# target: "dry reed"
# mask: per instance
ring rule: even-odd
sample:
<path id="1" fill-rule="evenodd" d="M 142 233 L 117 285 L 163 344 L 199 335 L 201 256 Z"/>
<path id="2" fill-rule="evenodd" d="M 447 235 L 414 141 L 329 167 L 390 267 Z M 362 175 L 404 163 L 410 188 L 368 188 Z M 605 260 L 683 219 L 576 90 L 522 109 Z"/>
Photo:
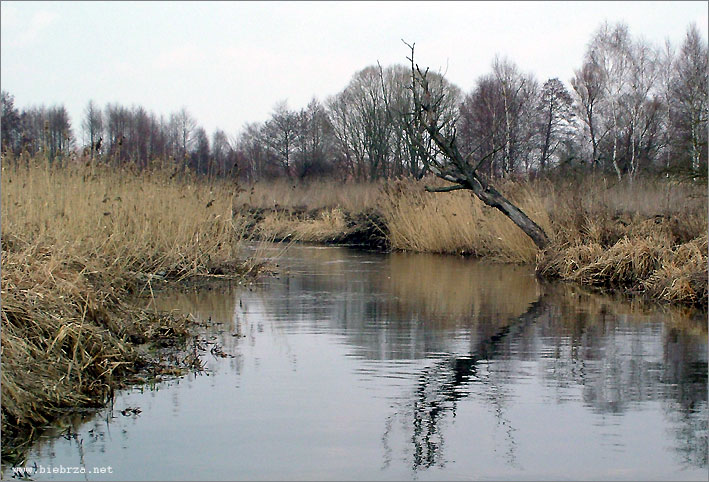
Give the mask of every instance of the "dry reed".
<path id="1" fill-rule="evenodd" d="M 541 275 L 595 286 L 642 293 L 656 299 L 675 303 L 707 306 L 707 194 L 705 185 L 654 178 L 619 183 L 611 178 L 591 175 L 584 180 L 560 179 L 518 183 L 502 181 L 497 187 L 545 230 L 551 241 L 550 248 L 540 253 L 528 237 L 500 212 L 483 204 L 469 192 L 429 193 L 423 189 L 426 184 L 437 184 L 437 180 L 399 181 L 389 184 L 310 184 L 302 186 L 281 182 L 267 186 L 258 183 L 248 192 L 242 193 L 238 202 L 277 210 L 263 219 L 261 233 L 283 238 L 305 241 L 328 242 L 344 229 L 343 220 L 353 213 L 367 210 L 381 213 L 390 246 L 393 250 L 471 255 L 504 262 L 535 263 Z M 294 210 L 323 210 L 316 218 L 294 215 Z"/>
<path id="2" fill-rule="evenodd" d="M 535 245 L 515 224 L 497 210 L 487 206 L 469 192 L 461 191 L 445 194 L 425 192 L 423 184 L 409 181 L 400 181 L 388 190 L 381 207 L 388 226 L 391 246 L 395 249 L 419 252 L 468 254 L 504 262 L 533 263 L 537 253 Z M 548 233 L 550 226 L 549 217 L 543 207 L 542 200 L 529 189 L 520 189 L 509 197 Z"/>
<path id="3" fill-rule="evenodd" d="M 56 168 L 36 159 L 5 159 L 2 168 L 2 395 L 3 456 L 18 456 L 16 439 L 20 432 L 45 423 L 66 411 L 79 407 L 101 405 L 114 389 L 142 369 L 150 368 L 155 374 L 180 367 L 161 367 L 134 346 L 147 341 L 168 343 L 185 338 L 190 330 L 186 319 L 137 308 L 126 300 L 137 292 L 149 293 L 160 280 L 229 272 L 237 274 L 253 267 L 236 260 L 241 239 L 239 218 L 232 220 L 232 203 L 238 191 L 231 184 L 197 182 L 185 175 L 154 170 L 138 174 L 105 166 L 85 165 Z"/>

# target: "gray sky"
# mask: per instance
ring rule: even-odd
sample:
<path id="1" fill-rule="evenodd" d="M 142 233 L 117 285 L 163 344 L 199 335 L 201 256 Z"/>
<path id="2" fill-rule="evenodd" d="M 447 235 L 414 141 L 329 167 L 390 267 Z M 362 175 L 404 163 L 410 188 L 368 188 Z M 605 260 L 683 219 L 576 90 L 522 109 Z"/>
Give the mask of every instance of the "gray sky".
<path id="1" fill-rule="evenodd" d="M 15 96 L 16 106 L 63 103 L 68 108 L 77 137 L 81 137 L 80 124 L 84 109 L 90 98 L 102 107 L 109 101 L 127 106 L 140 105 L 160 116 L 186 107 L 209 134 L 218 127 L 234 136 L 246 122 L 265 121 L 277 101 L 286 99 L 291 108 L 300 109 L 314 96 L 322 100 L 342 90 L 355 72 L 378 61 L 383 65 L 404 62 L 408 51 L 399 39 L 416 42 L 417 63 L 447 72 L 447 78 L 468 93 L 477 77 L 488 72 L 495 54 L 506 55 L 524 70 L 534 72 L 540 81 L 556 76 L 567 83 L 581 63 L 587 41 L 603 21 L 626 21 L 633 36 L 641 36 L 660 46 L 667 37 L 678 47 L 690 22 L 695 22 L 706 39 L 709 20 L 707 2 L 217 2 L 25 2 L 2 1 L 1 6 L 1 87 Z"/>

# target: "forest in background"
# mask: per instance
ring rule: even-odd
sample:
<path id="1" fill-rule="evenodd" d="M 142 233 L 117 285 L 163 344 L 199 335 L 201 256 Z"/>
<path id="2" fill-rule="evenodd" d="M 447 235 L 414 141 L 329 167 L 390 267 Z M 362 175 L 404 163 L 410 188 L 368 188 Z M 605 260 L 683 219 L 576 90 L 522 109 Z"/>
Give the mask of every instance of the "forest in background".
<path id="1" fill-rule="evenodd" d="M 677 48 L 667 42 L 661 47 L 632 36 L 625 23 L 602 24 L 591 38 L 582 62 L 567 84 L 555 77 L 541 82 L 509 59 L 496 55 L 489 71 L 476 79 L 473 88 L 466 93 L 439 75 L 435 76 L 446 96 L 446 114 L 454 118 L 458 144 L 464 153 L 478 159 L 490 154 L 481 171 L 492 177 L 530 177 L 548 173 L 568 174 L 594 170 L 631 180 L 642 173 L 677 173 L 706 179 L 707 163 L 707 43 L 694 25 L 689 25 L 684 42 Z M 77 131 L 63 105 L 16 108 L 12 94 L 2 91 L 2 151 L 18 157 L 44 155 L 54 164 L 89 159 L 144 168 L 159 160 L 163 168 L 186 169 L 212 177 L 236 177 L 249 182 L 275 178 L 302 179 L 326 177 L 342 180 L 368 181 L 405 177 L 421 178 L 427 173 L 420 146 L 414 142 L 401 114 L 411 110 L 411 69 L 402 64 L 383 67 L 376 64 L 356 72 L 344 90 L 322 102 L 315 98 L 304 108 L 291 110 L 285 101 L 277 103 L 267 122 L 246 124 L 239 134 L 231 136 L 219 128 L 209 135 L 185 108 L 166 117 L 137 106 L 127 107 L 113 102 L 102 107 L 89 100 Z"/>

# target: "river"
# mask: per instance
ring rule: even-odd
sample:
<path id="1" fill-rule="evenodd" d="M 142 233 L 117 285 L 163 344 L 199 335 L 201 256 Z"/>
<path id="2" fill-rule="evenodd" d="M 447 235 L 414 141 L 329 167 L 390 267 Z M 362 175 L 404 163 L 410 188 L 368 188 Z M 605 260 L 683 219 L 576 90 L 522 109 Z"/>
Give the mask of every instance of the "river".
<path id="1" fill-rule="evenodd" d="M 573 286 L 539 282 L 530 267 L 495 264 L 458 257 L 400 253 L 376 254 L 342 248 L 292 245 L 277 259 L 279 274 L 248 286 L 221 284 L 194 292 L 164 293 L 156 301 L 160 308 L 187 311 L 208 324 L 197 342 L 206 370 L 183 378 L 117 393 L 111 406 L 89 417 L 77 417 L 70 426 L 45 433 L 26 459 L 35 479 L 116 480 L 356 480 L 554 479 L 635 480 L 707 480 L 707 315 L 689 319 L 677 310 L 655 309 L 625 300 L 592 294 Z M 275 246 L 266 255 L 283 250 Z"/>

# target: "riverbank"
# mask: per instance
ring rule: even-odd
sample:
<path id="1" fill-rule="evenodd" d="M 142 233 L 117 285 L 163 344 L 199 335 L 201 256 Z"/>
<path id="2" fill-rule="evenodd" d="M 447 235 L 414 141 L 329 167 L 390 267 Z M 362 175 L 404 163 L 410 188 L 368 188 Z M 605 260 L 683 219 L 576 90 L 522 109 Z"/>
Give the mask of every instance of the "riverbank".
<path id="1" fill-rule="evenodd" d="M 35 429 L 70 411 L 102 406 L 117 388 L 151 379 L 177 375 L 199 367 L 199 360 L 184 349 L 194 327 L 192 318 L 157 311 L 150 303 L 150 295 L 157 287 L 198 277 L 243 278 L 259 271 L 258 263 L 238 257 L 243 235 L 240 219 L 231 212 L 235 186 L 228 183 L 207 183 L 184 174 L 155 169 L 137 174 L 130 170 L 92 164 L 57 168 L 36 160 L 3 159 L 2 179 L 2 461 L 15 460 L 32 440 Z"/>
<path id="2" fill-rule="evenodd" d="M 503 183 L 498 187 L 512 201 L 522 208 L 549 236 L 551 244 L 544 252 L 539 252 L 530 239 L 499 211 L 486 206 L 469 192 L 431 193 L 425 191 L 426 182 L 402 181 L 386 184 L 339 184 L 324 182 L 302 185 L 280 182 L 255 185 L 235 200 L 240 214 L 249 220 L 247 230 L 257 236 L 281 240 L 352 245 L 380 250 L 386 249 L 475 256 L 500 262 L 533 264 L 541 277 L 568 281 L 592 287 L 645 297 L 662 302 L 707 309 L 707 194 L 705 185 L 661 179 L 640 179 L 631 184 L 599 177 L 595 179 Z"/>
<path id="3" fill-rule="evenodd" d="M 175 282 L 213 277 L 240 279 L 258 273 L 262 266 L 252 259 L 241 259 L 240 248 L 246 238 L 350 245 L 368 249 L 439 253 L 473 256 L 507 263 L 534 264 L 539 275 L 649 297 L 672 304 L 707 309 L 707 211 L 706 186 L 639 180 L 633 186 L 609 185 L 607 181 L 507 183 L 499 188 L 547 232 L 552 245 L 541 254 L 518 228 L 496 210 L 485 206 L 468 192 L 427 193 L 424 182 L 400 181 L 387 184 L 347 184 L 328 182 L 295 185 L 281 181 L 257 184 L 245 190 L 231 180 L 209 182 L 182 171 L 166 171 L 158 167 L 141 171 L 90 164 L 56 168 L 38 160 L 2 159 L 2 403 L 3 460 L 16 459 L 32 439 L 35 430 L 69 411 L 101 406 L 117 388 L 151 379 L 174 376 L 199 366 L 198 356 L 184 349 L 195 327 L 191 318 L 157 311 L 150 301 L 153 290 Z"/>

